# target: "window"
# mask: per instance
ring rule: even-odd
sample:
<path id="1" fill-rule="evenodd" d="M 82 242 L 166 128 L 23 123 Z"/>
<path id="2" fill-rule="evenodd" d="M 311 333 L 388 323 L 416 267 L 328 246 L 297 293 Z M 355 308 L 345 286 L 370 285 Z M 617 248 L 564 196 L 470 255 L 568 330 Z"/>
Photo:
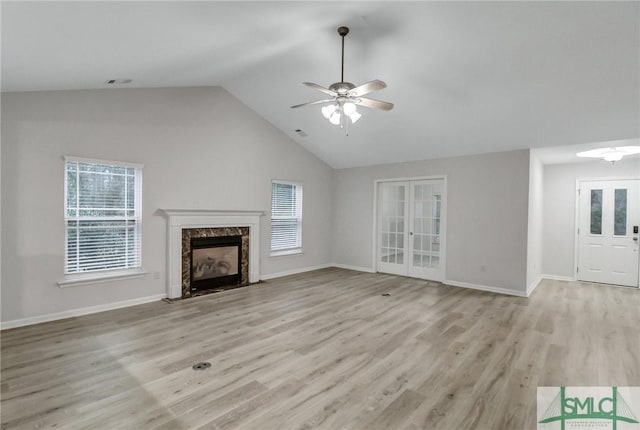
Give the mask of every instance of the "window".
<path id="1" fill-rule="evenodd" d="M 603 193 L 602 189 L 591 189 L 590 212 L 591 216 L 590 223 L 590 233 L 593 234 L 598 235 L 602 234 L 602 193 Z"/>
<path id="2" fill-rule="evenodd" d="M 302 221 L 302 185 L 294 183 L 275 181 L 272 184 L 271 236 L 271 249 L 272 255 L 281 255 L 301 252 L 302 240 L 301 242 L 302 231 L 301 227 Z"/>
<path id="3" fill-rule="evenodd" d="M 141 263 L 141 192 L 142 166 L 124 163 L 65 157 L 65 217 L 66 239 L 65 266 L 64 270 L 66 275 L 133 269 L 140 269 Z"/>
<path id="4" fill-rule="evenodd" d="M 627 189 L 615 189 L 614 192 L 614 236 L 625 236 L 627 232 Z"/>

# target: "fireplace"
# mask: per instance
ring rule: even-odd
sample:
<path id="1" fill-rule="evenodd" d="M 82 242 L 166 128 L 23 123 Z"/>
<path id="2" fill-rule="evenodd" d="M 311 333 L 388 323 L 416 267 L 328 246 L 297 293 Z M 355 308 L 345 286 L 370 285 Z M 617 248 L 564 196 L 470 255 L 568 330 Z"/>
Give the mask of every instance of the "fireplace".
<path id="1" fill-rule="evenodd" d="M 160 212 L 167 218 L 167 253 L 166 294 L 168 298 L 174 299 L 191 297 L 191 238 L 227 236 L 242 236 L 241 286 L 245 286 L 259 281 L 260 243 L 260 217 L 265 214 L 260 211 L 234 211 L 195 209 L 161 209 Z"/>
<path id="2" fill-rule="evenodd" d="M 231 236 L 191 238 L 191 251 L 190 290 L 192 294 L 205 290 L 228 286 L 240 286 L 242 279 L 241 267 L 242 257 L 242 235 Z"/>

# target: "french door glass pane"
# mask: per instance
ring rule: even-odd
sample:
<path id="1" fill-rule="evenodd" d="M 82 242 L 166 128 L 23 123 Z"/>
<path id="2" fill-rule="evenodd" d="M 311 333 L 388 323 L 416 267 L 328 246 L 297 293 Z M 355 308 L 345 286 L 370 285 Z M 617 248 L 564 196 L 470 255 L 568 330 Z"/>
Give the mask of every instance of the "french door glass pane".
<path id="1" fill-rule="evenodd" d="M 425 251 L 429 251 L 431 256 L 432 250 L 433 252 L 432 246 L 434 238 L 434 236 L 432 235 L 428 235 L 423 238 L 423 248 Z"/>
<path id="2" fill-rule="evenodd" d="M 614 217 L 614 235 L 619 236 L 625 236 L 627 228 L 627 189 L 615 189 L 614 200 L 615 200 Z"/>
<path id="3" fill-rule="evenodd" d="M 403 250 L 404 246 L 404 228 L 405 186 L 388 184 L 382 188 L 381 196 L 382 200 L 381 229 L 381 261 L 388 263 L 403 264 L 404 256 Z"/>
<path id="4" fill-rule="evenodd" d="M 439 268 L 439 235 L 441 194 L 438 185 L 432 184 L 415 184 L 413 193 L 414 197 L 413 244 L 413 253 L 414 257 L 412 263 L 414 267 L 420 267 Z"/>

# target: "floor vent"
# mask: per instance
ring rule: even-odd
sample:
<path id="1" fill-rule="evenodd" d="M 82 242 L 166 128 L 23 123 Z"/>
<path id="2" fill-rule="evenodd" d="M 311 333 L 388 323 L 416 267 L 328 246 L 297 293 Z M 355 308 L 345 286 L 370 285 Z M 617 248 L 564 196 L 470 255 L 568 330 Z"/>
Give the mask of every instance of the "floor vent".
<path id="1" fill-rule="evenodd" d="M 192 366 L 193 370 L 203 370 L 207 369 L 211 367 L 211 363 L 207 362 L 201 362 Z"/>

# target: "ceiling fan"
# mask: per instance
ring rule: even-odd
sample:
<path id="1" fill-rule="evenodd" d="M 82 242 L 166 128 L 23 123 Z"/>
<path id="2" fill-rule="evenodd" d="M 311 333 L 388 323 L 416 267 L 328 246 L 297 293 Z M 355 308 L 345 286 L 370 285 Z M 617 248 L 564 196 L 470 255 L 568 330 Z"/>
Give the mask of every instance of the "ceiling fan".
<path id="1" fill-rule="evenodd" d="M 332 124 L 344 127 L 354 123 L 360 119 L 361 115 L 357 110 L 356 105 L 387 111 L 393 109 L 393 104 L 361 96 L 386 88 L 386 83 L 380 80 L 374 80 L 356 87 L 353 83 L 344 81 L 344 38 L 349 32 L 349 27 L 341 26 L 337 30 L 342 39 L 342 58 L 341 81 L 332 84 L 327 88 L 314 83 L 306 82 L 302 83 L 311 88 L 315 89 L 331 96 L 331 98 L 299 104 L 290 108 L 296 108 L 304 106 L 329 103 L 321 108 L 323 116 Z"/>

